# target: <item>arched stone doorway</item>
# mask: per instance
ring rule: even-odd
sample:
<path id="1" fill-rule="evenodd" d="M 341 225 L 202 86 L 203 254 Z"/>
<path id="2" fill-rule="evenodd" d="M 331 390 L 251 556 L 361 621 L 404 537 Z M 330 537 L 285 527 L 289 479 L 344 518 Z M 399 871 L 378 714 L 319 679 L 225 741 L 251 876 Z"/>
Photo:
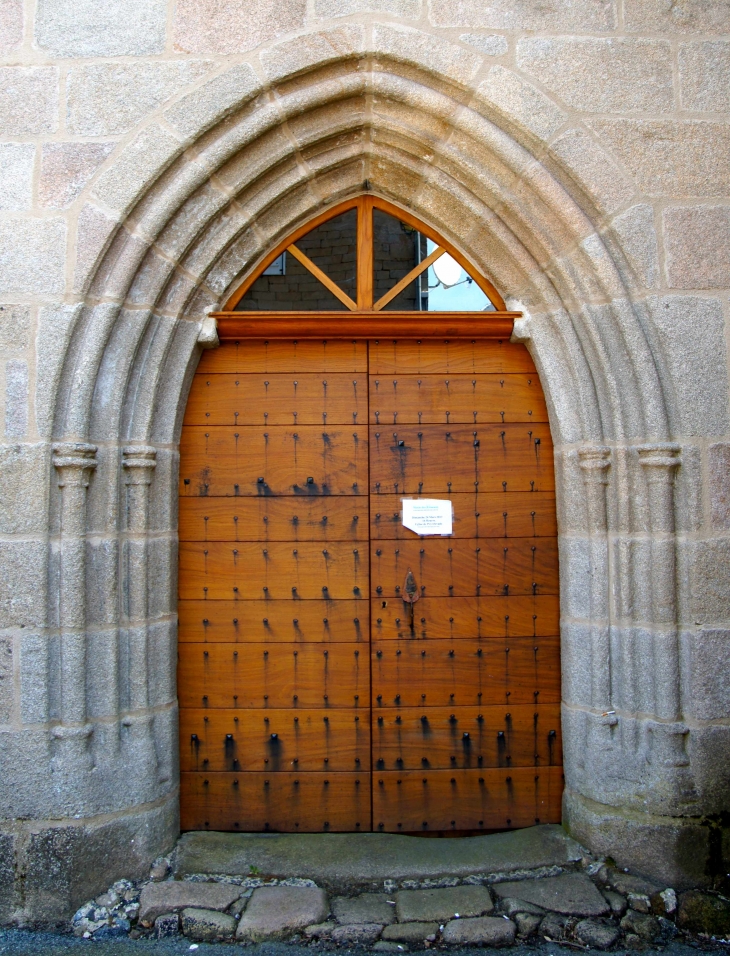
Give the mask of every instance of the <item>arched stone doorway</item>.
<path id="1" fill-rule="evenodd" d="M 552 443 L 538 374 L 524 346 L 509 342 L 514 319 L 496 289 L 440 237 L 410 214 L 370 194 L 322 212 L 272 249 L 217 316 L 222 345 L 204 357 L 193 381 L 181 439 L 178 693 L 181 709 L 181 828 L 310 832 L 470 833 L 560 822 L 562 785 L 558 573 Z M 408 508 L 432 510 L 433 522 L 406 514 Z"/>
<path id="2" fill-rule="evenodd" d="M 675 557 L 674 496 L 691 492 L 674 443 L 656 362 L 635 292 L 636 266 L 622 238 L 621 216 L 641 216 L 631 182 L 582 130 L 567 134 L 560 150 L 550 148 L 549 133 L 527 126 L 516 112 L 474 92 L 459 72 L 430 57 L 413 44 L 408 51 L 366 53 L 361 41 L 338 32 L 328 47 L 293 45 L 268 57 L 264 82 L 248 66 L 234 65 L 164 113 L 165 128 L 153 120 L 111 158 L 88 188 L 80 214 L 74 301 L 44 314 L 38 339 L 49 352 L 39 387 L 38 414 L 49 471 L 48 641 L 33 646 L 32 718 L 52 730 L 22 735 L 9 759 L 29 769 L 6 796 L 8 817 L 33 820 L 38 864 L 27 873 L 27 911 L 91 895 L 74 875 L 62 889 L 48 885 L 46 848 L 66 839 L 104 847 L 104 881 L 143 866 L 178 833 L 175 580 L 177 523 L 175 491 L 179 434 L 188 390 L 202 348 L 215 343 L 213 323 L 200 317 L 220 308 L 242 277 L 290 230 L 332 202 L 359 193 L 366 179 L 374 193 L 398 201 L 437 229 L 498 288 L 512 289 L 520 319 L 513 336 L 527 345 L 543 382 L 555 445 L 561 571 L 565 816 L 573 833 L 601 853 L 622 847 L 621 863 L 655 871 L 676 885 L 702 879 L 709 835 L 697 816 L 722 807 L 722 795 L 707 772 L 708 729 L 689 729 L 682 719 Z"/>

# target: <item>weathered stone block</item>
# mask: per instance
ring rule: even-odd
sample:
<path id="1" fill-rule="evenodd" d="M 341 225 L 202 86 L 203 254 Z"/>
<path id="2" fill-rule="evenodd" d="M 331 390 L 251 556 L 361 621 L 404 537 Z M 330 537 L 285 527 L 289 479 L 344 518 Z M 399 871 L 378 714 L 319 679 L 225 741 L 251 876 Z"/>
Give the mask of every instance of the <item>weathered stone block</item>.
<path id="1" fill-rule="evenodd" d="M 2 143 L 0 147 L 0 173 L 3 183 L 3 188 L 0 194 L 0 209 L 10 211 L 24 211 L 29 210 L 32 204 L 32 185 L 35 148 L 34 144 L 18 143 Z"/>
<path id="2" fill-rule="evenodd" d="M 0 497 L 0 534 L 40 534 L 47 525 L 46 505 L 48 489 L 47 475 L 48 463 L 48 448 L 40 444 L 14 444 L 0 446 L 0 481 L 3 491 Z"/>
<path id="3" fill-rule="evenodd" d="M 708 453 L 709 485 L 712 525 L 714 529 L 722 530 L 730 528 L 730 443 L 717 443 L 710 446 Z"/>
<path id="4" fill-rule="evenodd" d="M 418 945 L 423 943 L 428 937 L 437 935 L 439 931 L 439 922 L 409 922 L 390 925 L 385 927 L 382 934 L 383 939 L 398 943 L 402 943 Z"/>
<path id="5" fill-rule="evenodd" d="M 681 636 L 686 666 L 682 668 L 685 685 L 683 692 L 684 712 L 688 715 L 702 720 L 725 719 L 730 713 L 730 683 L 727 678 L 730 668 L 730 629 L 697 629 Z"/>
<path id="6" fill-rule="evenodd" d="M 332 941 L 340 945 L 365 945 L 373 943 L 380 935 L 383 928 L 382 924 L 366 923 L 355 923 L 357 924 L 339 925 L 332 931 L 331 935 Z"/>
<path id="7" fill-rule="evenodd" d="M 145 185 L 161 173 L 173 160 L 182 148 L 182 144 L 166 130 L 154 124 L 145 128 L 123 151 L 117 158 L 115 163 L 100 176 L 92 193 L 111 207 L 121 212 L 126 212 Z"/>
<path id="8" fill-rule="evenodd" d="M 634 188 L 625 173 L 607 153 L 590 137 L 581 129 L 571 129 L 564 133 L 550 146 L 556 158 L 578 182 L 585 196 L 575 196 L 582 206 L 590 212 L 594 207 L 607 213 L 629 201 L 634 192 Z"/>
<path id="9" fill-rule="evenodd" d="M 28 348 L 30 341 L 30 308 L 26 305 L 0 305 L 0 349 L 5 353 L 21 352 Z"/>
<path id="10" fill-rule="evenodd" d="M 655 288 L 659 278 L 659 268 L 656 229 L 653 207 L 647 204 L 640 204 L 631 207 L 612 220 L 611 227 L 616 236 L 634 274 L 640 285 L 648 289 Z"/>
<path id="11" fill-rule="evenodd" d="M 28 429 L 28 416 L 29 378 L 28 363 L 18 359 L 7 361 L 5 368 L 5 436 L 12 439 L 21 439 L 25 437 Z"/>
<path id="12" fill-rule="evenodd" d="M 20 716 L 23 723 L 36 724 L 45 723 L 49 718 L 49 655 L 48 640 L 45 635 L 24 633 L 20 642 L 21 711 Z"/>
<path id="13" fill-rule="evenodd" d="M 489 71 L 486 78 L 477 88 L 477 95 L 487 113 L 494 109 L 511 127 L 522 128 L 530 134 L 544 140 L 549 139 L 565 121 L 567 116 L 559 107 L 542 92 L 512 71 L 499 65 L 494 65 Z"/>
<path id="14" fill-rule="evenodd" d="M 265 71 L 273 83 L 286 77 L 293 76 L 315 65 L 323 66 L 329 62 L 353 59 L 362 54 L 364 46 L 364 32 L 361 26 L 354 24 L 347 24 L 334 29 L 302 35 L 293 40 L 284 40 L 262 51 L 261 58 Z"/>
<path id="15" fill-rule="evenodd" d="M 238 899 L 241 893 L 240 887 L 224 883 L 203 883 L 183 881 L 169 881 L 158 883 L 150 883 L 143 887 L 140 897 L 140 907 L 139 918 L 141 922 L 152 925 L 158 917 L 166 913 L 179 912 L 191 907 L 194 908 L 222 912 Z"/>
<path id="16" fill-rule="evenodd" d="M 671 288 L 696 289 L 727 288 L 730 271 L 730 206 L 696 206 L 692 207 L 670 207 L 663 211 L 667 276 Z"/>
<path id="17" fill-rule="evenodd" d="M 388 897 L 384 894 L 372 893 L 364 893 L 354 898 L 340 897 L 333 899 L 331 908 L 337 922 L 341 924 L 376 923 L 386 925 L 395 922 L 395 907 L 387 902 Z"/>
<path id="18" fill-rule="evenodd" d="M 0 920 L 3 924 L 8 923 L 13 915 L 15 898 L 15 835 L 8 833 L 0 833 Z"/>
<path id="19" fill-rule="evenodd" d="M 34 921 L 51 922 L 66 920 L 84 902 L 92 898 L 117 878 L 139 879 L 146 876 L 152 859 L 171 848 L 179 832 L 178 798 L 176 793 L 156 808 L 119 817 L 99 824 L 94 821 L 71 825 L 41 826 L 30 834 L 27 848 L 24 890 L 26 912 Z"/>
<path id="20" fill-rule="evenodd" d="M 531 936 L 536 933 L 543 919 L 542 915 L 522 912 L 518 912 L 514 917 L 514 921 L 516 925 L 518 937 L 526 938 Z"/>
<path id="21" fill-rule="evenodd" d="M 10 722 L 14 707 L 14 699 L 15 695 L 14 688 L 13 661 L 13 638 L 3 636 L 0 640 L 0 724 L 5 724 Z"/>
<path id="22" fill-rule="evenodd" d="M 0 53 L 9 54 L 21 44 L 23 36 L 23 0 L 1 0 L 0 5 Z"/>
<path id="23" fill-rule="evenodd" d="M 212 69 L 210 61 L 184 60 L 170 62 L 155 61 L 149 62 L 91 64 L 74 68 L 69 72 L 67 100 L 67 128 L 70 133 L 83 136 L 118 135 L 131 129 L 150 112 Z"/>
<path id="24" fill-rule="evenodd" d="M 292 0 L 285 5 L 273 4 L 262 5 L 254 0 L 236 0 L 222 7 L 216 0 L 183 0 L 177 4 L 173 29 L 175 49 L 188 53 L 240 54 L 304 25 L 306 9 L 306 0 Z"/>
<path id="25" fill-rule="evenodd" d="M 662 297 L 652 297 L 647 300 L 647 331 L 667 399 L 667 407 L 671 424 L 676 435 L 722 435 L 728 430 L 727 375 L 724 319 L 721 302 L 717 299 L 677 295 Z"/>
<path id="26" fill-rule="evenodd" d="M 0 294 L 52 295 L 61 293 L 64 289 L 64 267 L 66 248 L 66 222 L 60 218 L 40 219 L 25 219 L 10 217 L 0 221 Z"/>
<path id="27" fill-rule="evenodd" d="M 715 0 L 694 0 L 690 3 L 657 2 L 657 0 L 626 0 L 624 10 L 625 28 L 631 32 L 642 32 L 683 33 L 706 32 L 727 33 L 730 29 L 730 11 L 726 5 Z"/>
<path id="28" fill-rule="evenodd" d="M 58 127 L 59 72 L 55 67 L 1 67 L 0 72 L 0 126 L 6 136 L 33 135 L 55 132 Z"/>
<path id="29" fill-rule="evenodd" d="M 179 913 L 171 913 L 158 916 L 154 923 L 155 935 L 157 939 L 172 937 L 179 935 L 180 929 L 180 918 Z"/>
<path id="30" fill-rule="evenodd" d="M 679 48 L 678 59 L 681 104 L 683 108 L 696 111 L 727 112 L 730 108 L 730 41 L 717 39 L 681 44 Z"/>
<path id="31" fill-rule="evenodd" d="M 418 19 L 422 9 L 422 0 L 315 0 L 314 14 L 323 19 L 333 17 L 346 16 L 358 13 L 387 13 L 405 19 Z"/>
<path id="32" fill-rule="evenodd" d="M 602 950 L 610 948 L 616 941 L 620 934 L 619 928 L 609 923 L 603 923 L 593 920 L 582 920 L 575 926 L 574 934 L 577 939 L 590 947 Z"/>
<path id="33" fill-rule="evenodd" d="M 476 917 L 478 918 L 455 919 L 449 922 L 445 927 L 442 934 L 444 942 L 451 945 L 461 945 L 465 946 L 474 945 L 496 947 L 509 946 L 514 943 L 516 934 L 516 926 L 511 920 L 493 917 Z"/>
<path id="34" fill-rule="evenodd" d="M 457 5 L 449 0 L 430 0 L 430 20 L 437 27 L 471 27 L 495 29 L 538 30 L 569 32 L 573 30 L 577 31 L 604 32 L 615 28 L 616 14 L 612 0 L 555 0 L 537 7 L 532 0 L 495 0 L 487 5 L 481 0 L 462 0 Z"/>
<path id="35" fill-rule="evenodd" d="M 434 921 L 443 922 L 456 916 L 463 917 L 481 916 L 490 912 L 494 907 L 489 890 L 483 886 L 461 885 L 463 886 L 418 890 L 404 890 L 396 894 L 396 911 L 400 922 L 418 921 L 423 922 Z"/>
<path id="36" fill-rule="evenodd" d="M 609 912 L 609 907 L 606 901 L 589 878 L 581 873 L 568 873 L 559 876 L 536 880 L 528 880 L 495 884 L 494 891 L 500 897 L 508 897 L 523 899 L 544 909 L 566 915 L 589 916 L 600 916 Z"/>
<path id="37" fill-rule="evenodd" d="M 440 78 L 454 81 L 461 84 L 470 84 L 481 64 L 481 58 L 471 51 L 440 38 L 414 29 L 387 24 L 376 24 L 373 35 L 373 47 L 377 55 L 433 72 Z"/>
<path id="38" fill-rule="evenodd" d="M 248 905 L 240 920 L 236 936 L 240 940 L 254 942 L 266 939 L 276 939 L 285 938 L 305 929 L 307 926 L 320 923 L 328 916 L 329 904 L 324 890 L 316 887 L 300 887 L 277 886 L 255 888 Z"/>
<path id="39" fill-rule="evenodd" d="M 620 925 L 625 933 L 633 933 L 645 942 L 653 942 L 658 938 L 660 931 L 660 927 L 658 922 L 653 916 L 629 910 L 621 920 Z"/>
<path id="40" fill-rule="evenodd" d="M 73 203 L 114 147 L 111 143 L 53 143 L 45 143 L 42 150 L 39 186 L 39 201 L 42 206 L 52 208 L 65 208 Z"/>
<path id="41" fill-rule="evenodd" d="M 201 908 L 184 908 L 181 913 L 182 931 L 185 936 L 196 941 L 211 942 L 218 940 L 230 939 L 235 935 L 237 923 L 234 917 L 214 910 Z"/>
<path id="42" fill-rule="evenodd" d="M 572 108 L 584 112 L 629 112 L 640 111 L 663 112 L 673 107 L 671 48 L 666 40 L 565 37 L 527 37 L 519 40 L 516 47 L 517 64 L 523 71 L 534 76 L 546 88 L 552 91 Z"/>
<path id="43" fill-rule="evenodd" d="M 489 56 L 499 56 L 505 54 L 508 49 L 508 42 L 506 37 L 496 34 L 465 33 L 459 36 L 460 41 L 473 47 L 483 54 Z"/>
<path id="44" fill-rule="evenodd" d="M 0 627 L 43 625 L 46 611 L 47 561 L 47 543 L 40 541 L 2 541 L 0 545 Z"/>
<path id="45" fill-rule="evenodd" d="M 646 195 L 679 199 L 687 197 L 726 197 L 730 188 L 730 126 L 725 123 L 706 121 L 685 121 L 637 119 L 591 119 L 587 123 L 600 137 L 627 172 L 634 177 L 639 187 Z"/>
<path id="46" fill-rule="evenodd" d="M 680 894 L 677 916 L 677 925 L 681 928 L 690 932 L 707 934 L 717 937 L 727 938 L 730 933 L 730 903 L 727 899 L 706 893 L 692 890 Z"/>
<path id="47" fill-rule="evenodd" d="M 35 34 L 38 45 L 52 55 L 63 57 L 122 56 L 137 56 L 162 53 L 164 49 L 166 25 L 166 5 L 164 0 L 124 0 L 100 7 L 94 0 L 40 0 L 35 19 Z"/>

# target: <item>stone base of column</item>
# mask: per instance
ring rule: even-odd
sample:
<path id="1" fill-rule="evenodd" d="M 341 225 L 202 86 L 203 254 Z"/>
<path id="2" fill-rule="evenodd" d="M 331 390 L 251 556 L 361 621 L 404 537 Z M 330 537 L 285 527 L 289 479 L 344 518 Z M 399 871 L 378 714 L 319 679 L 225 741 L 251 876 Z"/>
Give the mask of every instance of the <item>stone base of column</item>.
<path id="1" fill-rule="evenodd" d="M 730 828 L 714 817 L 700 818 L 695 817 L 681 818 L 638 813 L 598 803 L 566 789 L 563 798 L 563 824 L 571 836 L 597 856 L 611 856 L 619 867 L 625 867 L 679 890 L 692 887 L 710 886 L 716 877 L 726 873 L 730 862 Z"/>
<path id="2" fill-rule="evenodd" d="M 172 849 L 179 835 L 179 794 L 176 788 L 162 800 L 115 815 L 82 820 L 17 822 L 0 822 L 0 923 L 24 926 L 41 926 L 67 922 L 81 904 L 103 891 L 119 878 L 139 879 L 147 876 L 151 861 Z"/>

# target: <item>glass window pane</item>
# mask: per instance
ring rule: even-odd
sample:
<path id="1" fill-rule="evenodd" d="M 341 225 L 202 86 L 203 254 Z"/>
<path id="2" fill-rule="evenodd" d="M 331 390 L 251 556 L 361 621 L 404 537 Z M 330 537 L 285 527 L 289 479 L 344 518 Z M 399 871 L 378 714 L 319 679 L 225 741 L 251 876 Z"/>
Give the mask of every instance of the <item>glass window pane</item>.
<path id="1" fill-rule="evenodd" d="M 410 272 L 425 256 L 425 252 L 419 255 L 419 243 L 425 251 L 424 239 L 415 229 L 379 209 L 373 209 L 374 302 L 390 290 L 396 283 Z M 385 306 L 386 310 L 419 310 L 417 283 L 412 282 L 398 296 Z"/>
<path id="2" fill-rule="evenodd" d="M 272 274 L 271 266 L 256 280 L 236 307 L 237 311 L 271 310 L 276 311 L 305 310 L 326 311 L 343 310 L 347 307 L 342 303 L 291 254 L 285 254 L 282 268 L 279 257 L 272 266 L 276 265 L 276 274 Z M 357 264 L 356 260 L 357 210 L 352 209 L 317 226 L 296 242 L 296 246 L 345 292 L 355 301 L 356 297 Z"/>
<path id="3" fill-rule="evenodd" d="M 488 297 L 466 271 L 449 254 L 445 254 L 427 269 L 427 311 L 494 311 L 494 306 Z M 428 238 L 427 243 L 427 255 L 437 248 L 437 244 Z"/>

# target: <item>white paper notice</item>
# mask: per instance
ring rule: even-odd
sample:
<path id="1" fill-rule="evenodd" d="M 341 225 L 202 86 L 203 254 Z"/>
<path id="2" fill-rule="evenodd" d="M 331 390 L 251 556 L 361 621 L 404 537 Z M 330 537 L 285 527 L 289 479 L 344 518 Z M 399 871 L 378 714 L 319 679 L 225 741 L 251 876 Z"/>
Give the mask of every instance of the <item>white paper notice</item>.
<path id="1" fill-rule="evenodd" d="M 421 535 L 452 535 L 452 504 L 451 500 L 427 499 L 401 499 L 402 507 L 402 522 L 405 527 L 414 532 Z"/>

